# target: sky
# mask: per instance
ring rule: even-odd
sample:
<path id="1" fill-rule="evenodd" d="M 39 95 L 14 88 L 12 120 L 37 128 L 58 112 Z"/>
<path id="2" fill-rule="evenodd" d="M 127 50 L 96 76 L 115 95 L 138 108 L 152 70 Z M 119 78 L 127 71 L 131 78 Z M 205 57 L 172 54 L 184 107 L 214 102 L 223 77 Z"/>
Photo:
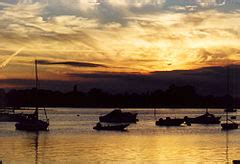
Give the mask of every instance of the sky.
<path id="1" fill-rule="evenodd" d="M 0 0 L 0 88 L 24 88 L 33 87 L 34 71 L 33 63 L 36 58 L 39 64 L 39 75 L 44 88 L 60 90 L 69 90 L 75 83 L 83 90 L 93 87 L 99 87 L 104 89 L 120 91 L 127 90 L 148 90 L 167 87 L 170 83 L 200 85 L 202 92 L 209 89 L 209 93 L 218 93 L 220 89 L 224 87 L 226 65 L 235 65 L 239 70 L 240 48 L 240 0 L 67 0 Z M 221 88 L 211 88 L 221 82 Z"/>

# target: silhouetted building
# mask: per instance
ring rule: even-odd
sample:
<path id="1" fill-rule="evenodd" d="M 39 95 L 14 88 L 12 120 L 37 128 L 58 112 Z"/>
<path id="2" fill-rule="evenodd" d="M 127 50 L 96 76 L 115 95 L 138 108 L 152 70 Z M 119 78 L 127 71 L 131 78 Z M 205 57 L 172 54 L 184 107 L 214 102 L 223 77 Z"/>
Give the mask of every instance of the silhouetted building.
<path id="1" fill-rule="evenodd" d="M 77 85 L 74 85 L 73 90 L 73 92 L 78 92 L 78 90 Z"/>
<path id="2" fill-rule="evenodd" d="M 5 90 L 4 89 L 0 89 L 0 108 L 5 106 Z"/>

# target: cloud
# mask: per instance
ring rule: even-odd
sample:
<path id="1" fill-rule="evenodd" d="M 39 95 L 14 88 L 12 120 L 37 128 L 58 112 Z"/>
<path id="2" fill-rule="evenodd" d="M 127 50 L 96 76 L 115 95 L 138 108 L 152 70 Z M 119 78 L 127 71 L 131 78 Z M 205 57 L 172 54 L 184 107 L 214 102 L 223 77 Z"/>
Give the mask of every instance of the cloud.
<path id="1" fill-rule="evenodd" d="M 10 54 L 10 58 L 9 56 L 1 65 L 0 63 L 0 68 L 2 68 L 6 66 L 13 58 L 21 52 L 24 48 L 20 48 L 20 49 L 11 55 Z"/>
<path id="2" fill-rule="evenodd" d="M 42 65 L 63 65 L 75 67 L 100 67 L 107 68 L 107 66 L 100 64 L 93 63 L 83 62 L 66 61 L 58 62 L 54 61 L 53 63 L 53 61 L 43 60 L 38 60 L 38 63 Z"/>
<path id="3" fill-rule="evenodd" d="M 13 5 L 8 3 L 2 2 L 0 2 L 0 6 L 7 7 L 12 7 Z"/>
<path id="4" fill-rule="evenodd" d="M 235 0 L 235 8 L 231 8 L 231 4 L 227 2 L 222 6 L 217 5 L 216 1 L 190 0 L 141 0 L 137 1 L 133 0 L 113 1 L 114 0 L 98 1 L 89 4 L 87 0 L 72 0 L 68 1 L 58 0 L 48 0 L 48 2 L 43 0 L 23 0 L 19 1 L 15 0 L 5 0 L 0 8 L 0 29 L 0 42 L 5 44 L 0 44 L 0 49 L 1 57 L 7 55 L 6 52 L 12 52 L 22 47 L 26 47 L 21 56 L 17 56 L 6 71 L 0 73 L 5 77 L 12 78 L 22 72 L 21 76 L 30 76 L 30 67 L 29 62 L 35 57 L 52 62 L 60 60 L 56 67 L 49 68 L 46 64 L 41 66 L 45 72 L 45 77 L 53 72 L 58 72 L 57 77 L 51 75 L 51 78 L 61 78 L 65 79 L 65 73 L 79 74 L 85 74 L 91 72 L 96 72 L 109 71 L 109 74 L 119 72 L 145 74 L 155 71 L 166 71 L 182 69 L 189 70 L 209 66 L 223 66 L 232 63 L 239 64 L 240 54 L 239 50 L 240 36 L 240 28 L 236 22 L 240 22 L 240 13 L 237 9 L 239 0 Z M 84 69 L 80 69 L 83 65 L 78 61 L 88 61 L 85 63 L 101 63 L 100 66 L 84 67 Z M 177 7 L 186 11 L 176 11 Z M 62 61 L 67 61 L 67 63 L 60 63 Z M 57 67 L 57 66 L 64 65 L 64 67 Z M 190 11 L 193 7 L 195 11 Z M 106 66 L 109 68 L 105 71 Z"/>
<path id="5" fill-rule="evenodd" d="M 140 78 L 145 78 L 146 76 L 142 74 L 132 73 L 126 73 L 122 72 L 122 73 L 117 72 L 119 73 L 109 72 L 98 72 L 94 73 L 70 73 L 66 75 L 68 76 L 77 78 L 81 78 L 98 79 L 121 79 L 128 80 L 132 79 L 136 80 Z"/>

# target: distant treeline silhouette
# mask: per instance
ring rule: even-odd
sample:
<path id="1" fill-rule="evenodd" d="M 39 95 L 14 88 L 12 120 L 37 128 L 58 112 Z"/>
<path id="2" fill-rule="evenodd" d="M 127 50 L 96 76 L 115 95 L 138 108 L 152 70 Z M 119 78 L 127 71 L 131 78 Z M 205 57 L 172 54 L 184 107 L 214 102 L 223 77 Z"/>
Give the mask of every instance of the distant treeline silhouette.
<path id="1" fill-rule="evenodd" d="M 91 89 L 88 93 L 78 91 L 76 85 L 73 90 L 73 91 L 65 93 L 59 91 L 43 90 L 30 89 L 20 90 L 11 90 L 5 93 L 4 89 L 0 89 L 0 106 L 4 107 L 30 107 L 34 106 L 45 107 L 85 107 L 104 108 L 102 107 L 111 108 L 119 107 L 130 108 L 160 108 L 164 107 L 173 108 L 203 108 L 207 107 L 212 108 L 224 108 L 230 104 L 234 104 L 236 106 L 240 106 L 239 99 L 233 99 L 233 97 L 229 95 L 219 96 L 210 95 L 206 96 L 202 96 L 197 94 L 194 87 L 188 85 L 182 86 L 170 85 L 168 89 L 164 91 L 162 90 L 158 90 L 150 92 L 138 93 L 121 93 L 115 94 L 104 92 L 103 90 L 95 88 Z"/>

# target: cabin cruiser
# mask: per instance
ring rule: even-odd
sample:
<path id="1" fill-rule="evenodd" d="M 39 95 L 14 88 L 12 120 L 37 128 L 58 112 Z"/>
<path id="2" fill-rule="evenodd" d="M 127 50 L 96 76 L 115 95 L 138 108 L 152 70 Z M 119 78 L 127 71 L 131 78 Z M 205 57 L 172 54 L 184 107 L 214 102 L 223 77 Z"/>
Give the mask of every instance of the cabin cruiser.
<path id="1" fill-rule="evenodd" d="M 137 113 L 123 112 L 122 113 L 121 109 L 116 109 L 111 112 L 103 116 L 100 116 L 99 119 L 100 122 L 115 123 L 135 123 L 139 120 L 135 117 L 137 117 Z"/>
<path id="2" fill-rule="evenodd" d="M 166 119 L 161 118 L 157 121 L 156 122 L 155 124 L 158 126 L 179 126 L 183 124 L 185 124 L 189 126 L 192 125 L 188 122 L 187 122 L 183 119 L 177 118 L 173 118 L 173 119 L 169 117 L 166 117 Z"/>
<path id="3" fill-rule="evenodd" d="M 214 114 L 212 114 L 207 111 L 206 112 L 206 113 L 200 116 L 194 118 L 190 118 L 186 116 L 184 118 L 185 121 L 195 124 L 219 124 L 220 122 L 220 117 L 221 119 L 220 115 L 219 117 L 214 116 Z"/>

